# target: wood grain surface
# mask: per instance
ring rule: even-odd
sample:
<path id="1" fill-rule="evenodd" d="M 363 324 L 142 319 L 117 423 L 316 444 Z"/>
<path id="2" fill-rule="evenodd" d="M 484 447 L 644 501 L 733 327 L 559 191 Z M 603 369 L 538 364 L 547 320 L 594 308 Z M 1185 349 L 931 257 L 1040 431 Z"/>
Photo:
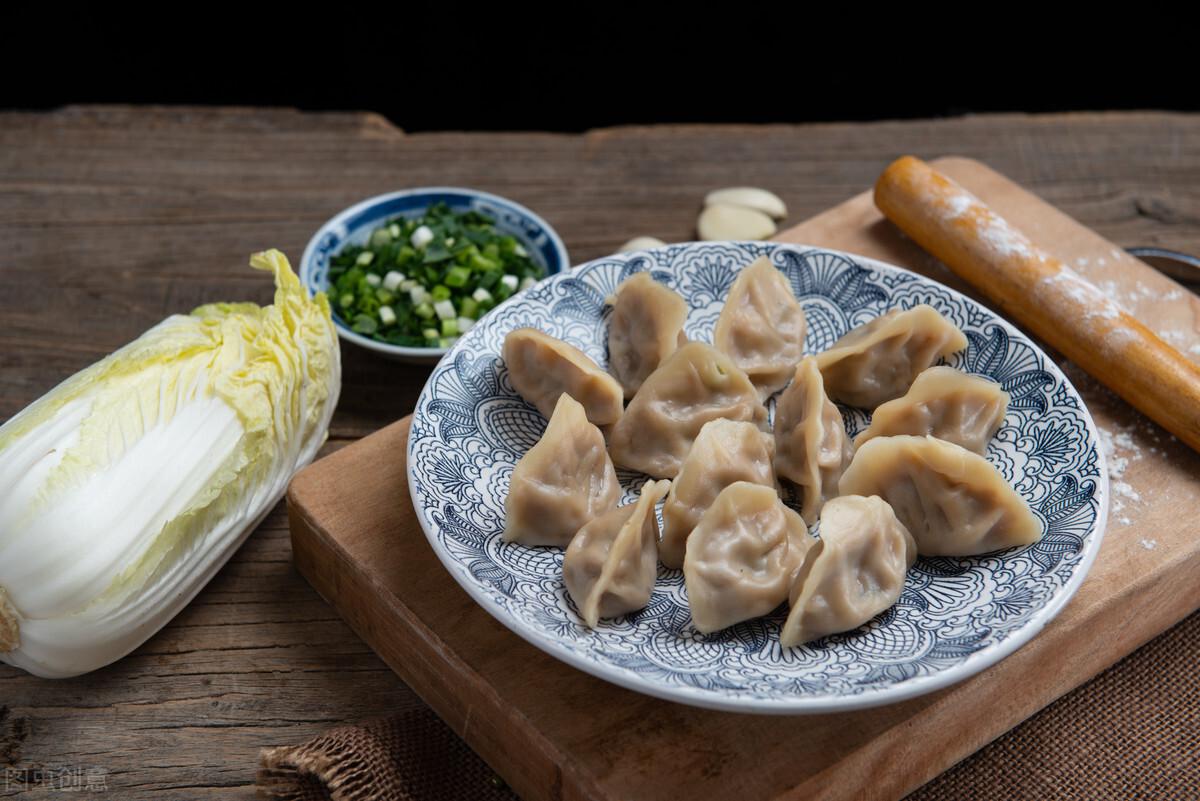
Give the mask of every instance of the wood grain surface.
<path id="1" fill-rule="evenodd" d="M 559 229 L 575 262 L 602 255 L 635 233 L 687 240 L 704 191 L 727 184 L 770 186 L 783 197 L 797 221 L 861 192 L 893 158 L 907 152 L 927 158 L 953 152 L 982 159 L 1121 246 L 1153 244 L 1200 253 L 1200 117 L 1166 114 L 1003 115 L 925 122 L 794 126 L 625 128 L 578 134 L 406 134 L 370 114 L 304 114 L 287 110 L 75 108 L 48 114 L 0 113 L 0 419 L 5 419 L 66 377 L 140 334 L 164 316 L 212 300 L 270 300 L 270 286 L 244 266 L 249 252 L 276 245 L 297 259 L 312 230 L 346 204 L 381 191 L 435 183 L 465 184 L 507 195 L 534 208 Z M 296 742 L 332 724 L 420 702 L 292 569 L 283 513 L 277 509 L 192 606 L 133 656 L 90 677 L 49 683 L 0 666 L 0 762 L 12 763 L 0 792 L 31 798 L 59 797 L 48 777 L 91 774 L 120 799 L 250 798 L 258 748 Z M 347 348 L 343 400 L 334 421 L 330 450 L 399 418 L 411 409 L 427 370 L 396 365 Z M 1125 411 L 1121 401 L 1102 397 L 1146 451 L 1160 432 Z M 1142 514 L 1149 503 L 1128 500 L 1115 519 Z"/>

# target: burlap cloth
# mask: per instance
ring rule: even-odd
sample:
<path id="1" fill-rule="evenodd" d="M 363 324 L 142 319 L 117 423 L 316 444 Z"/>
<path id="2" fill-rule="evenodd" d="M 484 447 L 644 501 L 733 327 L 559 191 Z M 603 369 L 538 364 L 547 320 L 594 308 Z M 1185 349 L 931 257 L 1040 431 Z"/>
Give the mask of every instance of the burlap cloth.
<path id="1" fill-rule="evenodd" d="M 906 801 L 958 801 L 971 798 L 1075 801 L 1200 800 L 1200 631 L 1199 612 L 910 795 Z M 430 710 L 421 706 L 394 717 L 336 728 L 302 745 L 263 751 L 258 783 L 263 795 L 290 801 L 446 801 L 513 801 L 517 796 Z"/>

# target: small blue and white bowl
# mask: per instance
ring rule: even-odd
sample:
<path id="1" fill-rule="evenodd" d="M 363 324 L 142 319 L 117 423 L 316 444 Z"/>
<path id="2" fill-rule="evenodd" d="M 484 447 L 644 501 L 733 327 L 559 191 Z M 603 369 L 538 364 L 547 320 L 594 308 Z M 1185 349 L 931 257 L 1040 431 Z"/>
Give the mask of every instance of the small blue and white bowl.
<path id="1" fill-rule="evenodd" d="M 474 189 L 454 187 L 420 187 L 371 197 L 340 212 L 324 224 L 309 241 L 300 264 L 300 279 L 311 294 L 328 290 L 330 260 L 347 244 L 364 244 L 373 230 L 388 221 L 400 217 L 409 218 L 421 216 L 432 204 L 444 203 L 456 212 L 477 211 L 494 219 L 497 230 L 516 237 L 529 253 L 533 261 L 543 267 L 547 276 L 566 271 L 570 264 L 567 252 L 560 237 L 546 221 L 527 208 L 511 200 Z M 344 340 L 397 360 L 413 363 L 436 363 L 447 352 L 448 348 L 400 346 L 381 342 L 354 332 L 334 311 L 333 317 L 338 335 Z"/>

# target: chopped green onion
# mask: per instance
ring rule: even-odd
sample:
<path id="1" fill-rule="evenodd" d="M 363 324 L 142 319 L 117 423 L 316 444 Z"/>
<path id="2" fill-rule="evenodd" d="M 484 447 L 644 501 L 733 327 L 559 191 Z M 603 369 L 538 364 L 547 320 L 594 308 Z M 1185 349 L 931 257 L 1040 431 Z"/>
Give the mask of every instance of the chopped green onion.
<path id="1" fill-rule="evenodd" d="M 422 250 L 433 241 L 434 237 L 433 231 L 427 225 L 420 225 L 413 233 L 410 238 L 410 242 L 415 249 Z"/>
<path id="2" fill-rule="evenodd" d="M 471 275 L 471 271 L 465 267 L 455 266 L 449 271 L 445 279 L 445 286 L 459 288 L 465 286 Z"/>
<path id="3" fill-rule="evenodd" d="M 483 255 L 477 253 L 470 256 L 470 266 L 476 270 L 481 271 L 489 271 L 498 269 L 500 265 L 498 262 Z"/>
<path id="4" fill-rule="evenodd" d="M 545 273 L 513 236 L 498 231 L 493 220 L 478 211 L 455 211 L 438 202 L 414 217 L 389 220 L 371 230 L 362 244 L 349 244 L 330 258 L 328 293 L 337 317 L 356 332 L 390 344 L 431 346 L 453 342 L 499 302 L 536 282 Z"/>
<path id="5" fill-rule="evenodd" d="M 436 301 L 433 305 L 434 311 L 441 320 L 446 320 L 456 318 L 457 314 L 456 310 L 452 302 L 449 299 Z"/>
<path id="6" fill-rule="evenodd" d="M 378 325 L 374 317 L 364 314 L 359 314 L 354 319 L 352 323 L 352 330 L 358 333 L 368 335 L 374 334 L 377 331 Z"/>

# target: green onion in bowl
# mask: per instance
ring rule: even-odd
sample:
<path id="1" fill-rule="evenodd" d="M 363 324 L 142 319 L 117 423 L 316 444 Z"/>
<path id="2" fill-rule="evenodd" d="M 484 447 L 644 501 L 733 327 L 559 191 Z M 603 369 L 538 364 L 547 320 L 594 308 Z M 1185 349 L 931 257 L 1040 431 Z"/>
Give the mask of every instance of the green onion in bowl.
<path id="1" fill-rule="evenodd" d="M 448 347 L 483 314 L 507 298 L 545 276 L 545 270 L 533 261 L 515 237 L 499 232 L 491 218 L 477 211 L 456 212 L 438 202 L 417 218 L 397 218 L 375 228 L 363 245 L 349 244 L 329 261 L 329 294 L 335 315 L 354 332 L 388 344 L 418 347 Z"/>

